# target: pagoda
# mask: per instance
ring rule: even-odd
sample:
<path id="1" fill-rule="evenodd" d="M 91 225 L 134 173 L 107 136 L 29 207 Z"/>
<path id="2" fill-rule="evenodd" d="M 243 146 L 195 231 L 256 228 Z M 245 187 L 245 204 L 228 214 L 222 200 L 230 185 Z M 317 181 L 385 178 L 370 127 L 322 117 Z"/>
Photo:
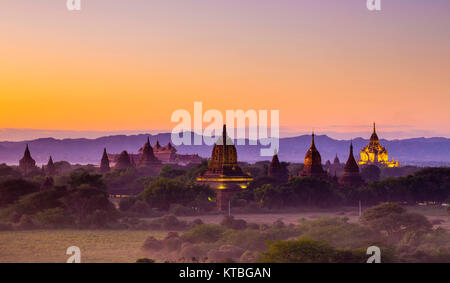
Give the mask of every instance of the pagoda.
<path id="1" fill-rule="evenodd" d="M 283 166 L 281 164 L 279 161 L 277 153 L 275 153 L 269 166 L 268 171 L 268 176 L 281 182 L 287 182 L 289 178 L 289 174 L 287 169 Z"/>
<path id="2" fill-rule="evenodd" d="M 364 184 L 364 182 L 360 175 L 360 173 L 358 165 L 354 157 L 353 152 L 353 146 L 351 142 L 350 147 L 350 151 L 349 156 L 344 168 L 344 172 L 342 176 L 339 180 L 338 182 L 340 185 L 358 187 Z"/>
<path id="3" fill-rule="evenodd" d="M 105 147 L 104 149 L 100 165 L 100 172 L 102 173 L 106 173 L 110 171 L 110 164 L 108 156 L 106 149 Z"/>
<path id="4" fill-rule="evenodd" d="M 387 149 L 380 144 L 378 136 L 376 132 L 376 127 L 374 122 L 373 127 L 373 132 L 370 138 L 369 145 L 365 146 L 361 151 L 360 156 L 360 160 L 358 163 L 361 165 L 375 165 L 381 167 L 398 167 L 400 166 L 399 162 L 392 159 L 392 161 L 389 161 Z"/>
<path id="5" fill-rule="evenodd" d="M 147 142 L 144 145 L 142 149 L 139 161 L 137 167 L 140 168 L 148 169 L 153 170 L 157 168 L 155 167 L 160 167 L 161 163 L 161 161 L 155 157 L 153 150 L 150 144 L 149 138 L 147 138 Z"/>
<path id="6" fill-rule="evenodd" d="M 50 156 L 47 164 L 45 168 L 45 171 L 48 176 L 51 176 L 55 174 L 56 172 L 56 168 L 52 159 L 52 156 Z"/>
<path id="7" fill-rule="evenodd" d="M 120 153 L 120 154 L 117 158 L 117 163 L 116 161 L 115 169 L 118 170 L 130 168 L 133 168 L 133 166 L 129 155 L 127 151 L 125 150 Z"/>
<path id="8" fill-rule="evenodd" d="M 154 153 L 157 159 L 161 160 L 163 163 L 172 164 L 177 163 L 180 156 L 177 155 L 177 151 L 175 147 L 169 142 L 166 146 L 161 146 L 158 140 L 156 144 L 153 148 Z"/>
<path id="9" fill-rule="evenodd" d="M 27 174 L 37 169 L 35 160 L 31 157 L 31 154 L 29 148 L 27 143 L 23 158 L 19 160 L 19 169 L 25 174 Z"/>
<path id="10" fill-rule="evenodd" d="M 197 177 L 197 183 L 209 185 L 216 191 L 216 203 L 218 210 L 226 210 L 233 195 L 242 190 L 247 188 L 247 184 L 254 179 L 248 174 L 243 173 L 237 162 L 237 151 L 231 139 L 227 136 L 226 125 L 224 125 L 222 137 L 219 138 L 213 147 L 212 154 L 207 171 Z"/>
<path id="11" fill-rule="evenodd" d="M 340 165 L 340 161 L 337 154 L 336 154 L 333 164 L 334 166 L 339 167 Z"/>
<path id="12" fill-rule="evenodd" d="M 327 179 L 328 178 L 328 174 L 323 169 L 321 161 L 321 156 L 315 145 L 315 136 L 313 132 L 312 134 L 312 140 L 310 148 L 307 152 L 305 156 L 304 163 L 304 167 L 299 173 L 299 177 L 314 177 L 318 178 Z"/>

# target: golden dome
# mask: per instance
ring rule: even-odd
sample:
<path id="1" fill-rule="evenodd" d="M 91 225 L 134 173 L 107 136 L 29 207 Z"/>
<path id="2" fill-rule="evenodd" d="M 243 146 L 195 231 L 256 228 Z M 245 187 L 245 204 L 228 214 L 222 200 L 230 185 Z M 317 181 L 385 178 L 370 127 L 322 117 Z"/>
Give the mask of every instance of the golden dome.
<path id="1" fill-rule="evenodd" d="M 312 137 L 312 142 L 310 148 L 307 152 L 305 156 L 304 165 L 307 166 L 315 166 L 320 165 L 321 167 L 321 156 L 318 150 L 316 149 L 315 144 L 315 139 L 314 141 L 315 136 L 313 132 Z"/>
<path id="2" fill-rule="evenodd" d="M 312 137 L 312 142 L 310 148 L 306 154 L 305 157 L 304 164 L 304 168 L 299 172 L 299 176 L 301 177 L 305 177 L 306 176 L 323 178 L 327 177 L 327 174 L 323 169 L 321 161 L 321 156 L 319 152 L 315 146 L 315 139 L 314 141 L 315 136 L 313 132 Z"/>

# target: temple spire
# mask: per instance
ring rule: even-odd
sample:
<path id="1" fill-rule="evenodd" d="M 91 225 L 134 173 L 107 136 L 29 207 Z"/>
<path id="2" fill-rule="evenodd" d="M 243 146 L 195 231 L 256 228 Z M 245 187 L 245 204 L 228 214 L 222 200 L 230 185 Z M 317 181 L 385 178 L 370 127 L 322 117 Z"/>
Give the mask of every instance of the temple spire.
<path id="1" fill-rule="evenodd" d="M 31 156 L 28 144 L 26 144 L 26 148 L 24 154 L 24 156 L 29 157 Z"/>
<path id="2" fill-rule="evenodd" d="M 110 170 L 110 164 L 106 149 L 105 147 L 104 149 L 101 161 L 100 167 L 100 171 L 103 173 L 109 172 Z"/>
<path id="3" fill-rule="evenodd" d="M 227 134 L 226 131 L 226 124 L 224 124 L 223 127 L 223 132 L 222 137 L 223 141 L 223 145 L 226 145 Z"/>
<path id="4" fill-rule="evenodd" d="M 350 150 L 350 154 L 353 158 L 353 146 L 352 141 L 351 139 Z"/>
<path id="5" fill-rule="evenodd" d="M 373 126 L 373 133 L 376 133 L 376 124 L 374 121 Z"/>

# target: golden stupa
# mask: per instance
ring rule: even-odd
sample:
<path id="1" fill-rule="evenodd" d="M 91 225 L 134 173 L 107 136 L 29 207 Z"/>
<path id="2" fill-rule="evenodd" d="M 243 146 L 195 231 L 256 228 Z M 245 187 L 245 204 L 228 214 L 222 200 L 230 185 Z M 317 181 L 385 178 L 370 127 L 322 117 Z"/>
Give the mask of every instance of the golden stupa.
<path id="1" fill-rule="evenodd" d="M 393 159 L 389 161 L 388 153 L 387 149 L 380 144 L 376 131 L 375 122 L 373 125 L 373 132 L 370 138 L 369 144 L 361 150 L 360 157 L 359 165 L 375 165 L 383 167 L 398 167 L 400 166 L 399 162 Z"/>

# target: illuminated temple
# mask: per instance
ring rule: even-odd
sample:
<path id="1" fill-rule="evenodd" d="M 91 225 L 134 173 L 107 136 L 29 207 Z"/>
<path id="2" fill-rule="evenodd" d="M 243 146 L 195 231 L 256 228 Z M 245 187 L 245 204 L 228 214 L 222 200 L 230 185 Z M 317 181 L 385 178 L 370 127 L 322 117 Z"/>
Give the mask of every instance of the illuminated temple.
<path id="1" fill-rule="evenodd" d="M 389 161 L 388 153 L 387 149 L 380 144 L 379 139 L 376 132 L 375 123 L 373 125 L 373 132 L 370 138 L 369 145 L 365 146 L 361 151 L 360 156 L 360 160 L 358 163 L 361 165 L 376 165 L 380 167 L 398 167 L 400 166 L 399 162 L 393 159 Z"/>
<path id="2" fill-rule="evenodd" d="M 222 135 L 215 144 L 213 148 L 211 159 L 209 163 L 207 171 L 197 177 L 197 183 L 209 185 L 216 190 L 216 202 L 218 210 L 226 210 L 228 206 L 229 201 L 235 193 L 247 188 L 248 183 L 254 179 L 248 174 L 244 173 L 237 163 L 237 151 L 231 139 L 227 136 L 226 125 L 224 125 Z"/>
<path id="3" fill-rule="evenodd" d="M 315 136 L 313 132 L 312 134 L 312 138 L 311 145 L 305 156 L 304 163 L 304 167 L 299 173 L 299 177 L 313 177 L 321 179 L 325 179 L 329 178 L 329 177 L 326 171 L 324 171 L 322 165 L 321 156 L 315 145 Z"/>

